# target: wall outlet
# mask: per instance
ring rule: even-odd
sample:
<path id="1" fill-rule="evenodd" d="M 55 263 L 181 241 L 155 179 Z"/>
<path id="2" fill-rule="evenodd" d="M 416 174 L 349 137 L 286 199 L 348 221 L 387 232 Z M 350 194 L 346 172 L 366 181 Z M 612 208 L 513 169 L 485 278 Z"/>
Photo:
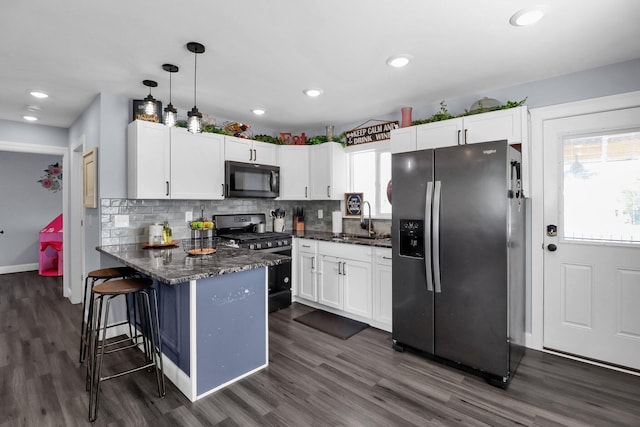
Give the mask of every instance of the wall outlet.
<path id="1" fill-rule="evenodd" d="M 321 209 L 319 209 L 317 213 L 318 219 L 323 219 L 323 210 Z"/>
<path id="2" fill-rule="evenodd" d="M 192 211 L 188 211 L 186 212 L 185 213 L 185 222 L 189 222 L 193 220 L 193 213 Z"/>
<path id="3" fill-rule="evenodd" d="M 115 215 L 114 218 L 114 227 L 117 228 L 128 228 L 129 226 L 129 216 L 127 215 Z"/>

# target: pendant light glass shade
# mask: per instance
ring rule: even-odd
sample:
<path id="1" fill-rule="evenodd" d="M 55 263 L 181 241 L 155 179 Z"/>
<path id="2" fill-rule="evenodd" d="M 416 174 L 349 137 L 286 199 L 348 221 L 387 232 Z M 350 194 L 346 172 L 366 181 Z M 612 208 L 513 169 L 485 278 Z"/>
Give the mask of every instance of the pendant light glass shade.
<path id="1" fill-rule="evenodd" d="M 163 121 L 166 126 L 172 127 L 176 125 L 177 119 L 177 110 L 172 104 L 172 81 L 171 77 L 172 73 L 178 72 L 180 70 L 177 66 L 170 64 L 163 64 L 162 68 L 166 71 L 170 73 L 170 97 L 169 104 L 165 107 Z"/>
<path id="2" fill-rule="evenodd" d="M 150 80 L 144 80 L 143 83 L 145 86 L 149 87 L 149 92 L 148 96 L 144 98 L 144 111 L 146 115 L 153 115 L 158 113 L 157 109 L 157 105 L 156 101 L 151 94 L 151 87 L 157 87 L 157 82 Z"/>
<path id="3" fill-rule="evenodd" d="M 200 133 L 202 130 L 202 114 L 198 110 L 196 104 L 197 72 L 197 55 L 205 52 L 205 48 L 202 44 L 195 42 L 187 42 L 187 48 L 190 52 L 194 53 L 194 106 L 191 111 L 188 112 L 188 130 L 193 133 Z"/>

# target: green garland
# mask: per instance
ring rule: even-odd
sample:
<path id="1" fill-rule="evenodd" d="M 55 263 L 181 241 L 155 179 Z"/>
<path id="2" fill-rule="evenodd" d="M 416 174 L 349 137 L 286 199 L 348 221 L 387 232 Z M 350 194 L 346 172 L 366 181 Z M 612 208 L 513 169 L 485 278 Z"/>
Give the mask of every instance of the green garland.
<path id="1" fill-rule="evenodd" d="M 527 97 L 519 101 L 509 101 L 502 105 L 486 109 L 483 109 L 480 102 L 480 108 L 472 111 L 465 110 L 465 112 L 459 115 L 455 116 L 450 113 L 447 108 L 444 100 L 440 102 L 440 109 L 433 115 L 425 119 L 412 121 L 412 125 L 417 125 L 451 119 L 493 111 L 508 109 L 518 107 L 524 105 L 528 97 Z"/>

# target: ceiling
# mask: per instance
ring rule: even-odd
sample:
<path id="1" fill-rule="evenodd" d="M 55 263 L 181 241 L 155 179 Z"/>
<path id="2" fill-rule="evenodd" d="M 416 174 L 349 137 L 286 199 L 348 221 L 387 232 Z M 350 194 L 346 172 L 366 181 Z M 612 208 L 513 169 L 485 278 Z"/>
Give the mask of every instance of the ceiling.
<path id="1" fill-rule="evenodd" d="M 547 0 L 547 15 L 532 27 L 513 27 L 508 20 L 519 9 L 539 3 L 525 0 L 449 0 L 445 1 L 405 0 L 320 0 L 218 0 L 138 0 L 134 1 L 32 0 L 5 2 L 0 19 L 0 119 L 21 121 L 30 106 L 36 106 L 37 123 L 68 128 L 100 92 L 142 100 L 149 90 L 141 84 L 144 79 L 157 80 L 158 86 L 151 93 L 166 106 L 169 98 L 169 74 L 161 69 L 164 62 L 179 65 L 180 71 L 173 75 L 172 100 L 182 117 L 194 104 L 194 55 L 184 47 L 190 41 L 202 42 L 207 50 L 197 58 L 197 107 L 211 117 L 224 118 L 278 130 L 320 129 L 326 124 L 345 124 L 398 111 L 402 106 L 435 104 L 439 101 L 625 61 L 640 57 L 640 0 L 591 1 L 577 0 Z M 389 56 L 402 53 L 413 55 L 413 62 L 403 69 L 394 69 L 384 63 Z M 325 92 L 318 98 L 307 98 L 301 91 L 310 87 L 320 87 Z M 27 93 L 35 89 L 47 92 L 51 97 L 38 101 Z M 256 117 L 249 110 L 258 107 L 268 110 L 264 116 Z"/>

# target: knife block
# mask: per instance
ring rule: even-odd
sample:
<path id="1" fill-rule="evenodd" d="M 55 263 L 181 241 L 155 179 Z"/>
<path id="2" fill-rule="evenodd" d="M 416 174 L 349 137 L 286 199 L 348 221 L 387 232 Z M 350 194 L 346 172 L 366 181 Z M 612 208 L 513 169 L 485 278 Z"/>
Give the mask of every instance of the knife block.
<path id="1" fill-rule="evenodd" d="M 293 216 L 293 230 L 296 231 L 304 231 L 305 228 L 304 223 L 304 217 Z"/>

